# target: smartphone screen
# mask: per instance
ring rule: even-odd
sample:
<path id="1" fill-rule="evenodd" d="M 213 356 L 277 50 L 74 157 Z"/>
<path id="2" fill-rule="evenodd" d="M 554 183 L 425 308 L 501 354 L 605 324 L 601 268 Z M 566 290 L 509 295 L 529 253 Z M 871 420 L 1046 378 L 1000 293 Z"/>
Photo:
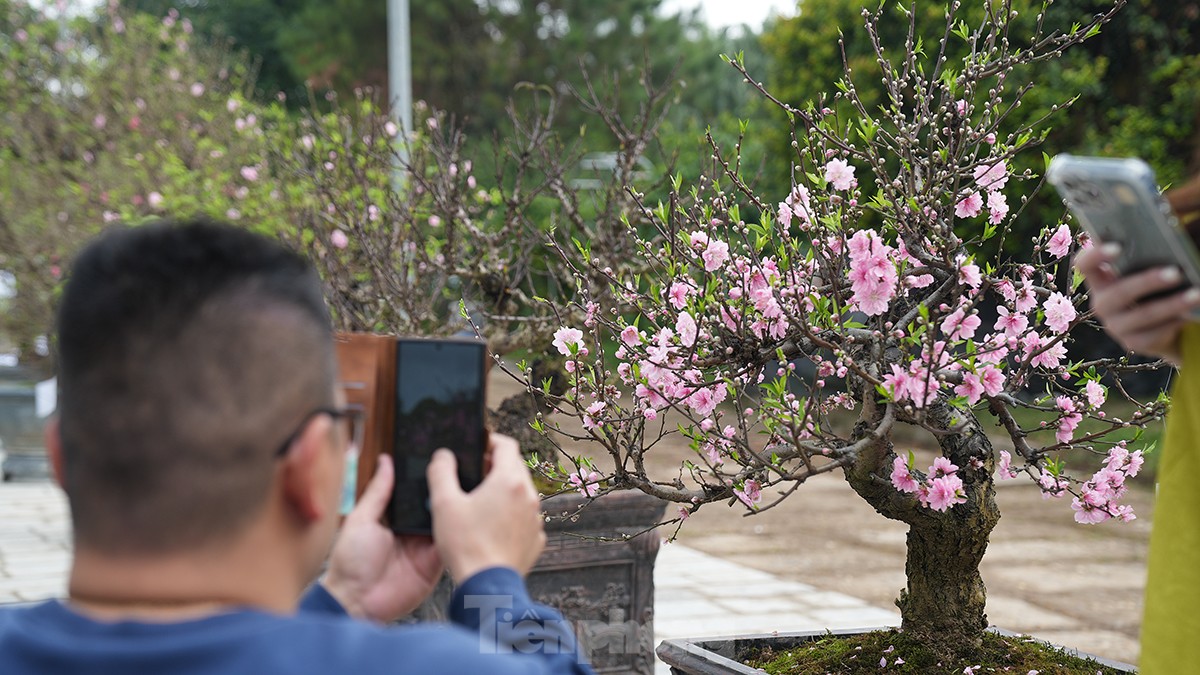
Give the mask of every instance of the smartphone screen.
<path id="1" fill-rule="evenodd" d="M 434 451 L 443 447 L 452 450 L 457 458 L 459 479 L 464 490 L 471 490 L 482 481 L 484 452 L 486 445 L 485 412 L 485 347 L 482 342 L 447 340 L 399 339 L 396 344 L 396 411 L 393 450 L 396 479 L 390 515 L 392 529 L 397 532 L 428 533 L 432 529 L 426 469 Z"/>

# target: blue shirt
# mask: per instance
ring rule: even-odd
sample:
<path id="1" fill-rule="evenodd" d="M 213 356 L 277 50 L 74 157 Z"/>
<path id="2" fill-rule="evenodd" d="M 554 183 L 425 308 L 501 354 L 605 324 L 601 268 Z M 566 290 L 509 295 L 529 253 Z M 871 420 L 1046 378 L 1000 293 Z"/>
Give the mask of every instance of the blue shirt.
<path id="1" fill-rule="evenodd" d="M 251 609 L 234 610 L 200 619 L 173 623 L 101 622 L 78 614 L 57 600 L 20 608 L 0 609 L 0 671 L 5 675 L 175 675 L 376 674 L 566 674 L 587 675 L 593 671 L 578 653 L 570 627 L 556 611 L 532 602 L 519 575 L 511 569 L 493 568 L 474 575 L 457 589 L 450 604 L 451 623 L 385 627 L 351 619 L 337 601 L 319 585 L 309 591 L 296 615 L 282 616 Z"/>

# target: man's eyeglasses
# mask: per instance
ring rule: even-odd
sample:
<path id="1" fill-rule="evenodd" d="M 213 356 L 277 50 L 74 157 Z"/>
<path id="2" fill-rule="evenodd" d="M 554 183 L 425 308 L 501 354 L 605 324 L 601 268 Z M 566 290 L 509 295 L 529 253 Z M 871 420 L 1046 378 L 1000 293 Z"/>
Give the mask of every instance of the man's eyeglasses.
<path id="1" fill-rule="evenodd" d="M 287 438 L 275 453 L 275 458 L 286 456 L 290 448 L 311 420 L 318 415 L 328 415 L 344 426 L 344 432 L 348 442 L 347 451 L 351 448 L 361 449 L 364 433 L 363 409 L 356 407 L 348 407 L 340 409 L 329 407 L 320 407 L 305 415 L 296 429 Z"/>

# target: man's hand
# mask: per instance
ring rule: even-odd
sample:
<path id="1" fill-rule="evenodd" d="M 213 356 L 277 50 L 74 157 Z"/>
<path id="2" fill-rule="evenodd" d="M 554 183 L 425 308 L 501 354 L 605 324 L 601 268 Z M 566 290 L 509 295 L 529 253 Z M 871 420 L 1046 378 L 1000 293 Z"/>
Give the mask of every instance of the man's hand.
<path id="1" fill-rule="evenodd" d="M 422 536 L 398 536 L 378 522 L 388 504 L 394 481 L 394 469 L 390 455 L 382 454 L 375 474 L 353 511 L 347 517 L 331 553 L 329 570 L 324 582 L 326 588 L 353 617 L 388 623 L 412 611 L 431 593 L 443 571 L 443 565 L 432 540 Z"/>
<path id="2" fill-rule="evenodd" d="M 428 468 L 427 474 L 431 498 L 434 538 L 454 581 L 459 584 L 483 569 L 500 566 L 513 568 L 523 575 L 531 569 L 543 549 L 546 540 L 539 499 L 516 441 L 510 437 L 492 434 L 490 438 L 491 469 L 481 484 L 470 493 L 464 493 L 458 479 L 455 455 L 447 450 L 438 450 Z"/>
<path id="3" fill-rule="evenodd" d="M 1087 281 L 1091 305 L 1109 333 L 1122 347 L 1131 352 L 1163 357 L 1176 364 L 1180 364 L 1179 336 L 1188 314 L 1200 304 L 1200 289 L 1193 288 L 1162 298 L 1142 302 L 1138 301 L 1147 295 L 1177 287 L 1183 280 L 1181 272 L 1175 267 L 1158 268 L 1118 277 L 1112 264 L 1120 253 L 1120 245 L 1109 243 L 1087 249 L 1076 255 L 1075 264 Z"/>

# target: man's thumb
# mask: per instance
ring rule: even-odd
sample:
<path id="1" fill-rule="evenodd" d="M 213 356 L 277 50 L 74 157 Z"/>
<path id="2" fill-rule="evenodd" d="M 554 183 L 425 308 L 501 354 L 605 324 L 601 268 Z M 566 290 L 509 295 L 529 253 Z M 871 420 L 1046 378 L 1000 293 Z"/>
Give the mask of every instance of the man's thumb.
<path id="1" fill-rule="evenodd" d="M 435 451 L 434 455 L 427 468 L 427 477 L 431 498 L 435 497 L 440 494 L 461 494 L 462 490 L 457 471 L 457 459 L 452 451 L 443 448 Z"/>

